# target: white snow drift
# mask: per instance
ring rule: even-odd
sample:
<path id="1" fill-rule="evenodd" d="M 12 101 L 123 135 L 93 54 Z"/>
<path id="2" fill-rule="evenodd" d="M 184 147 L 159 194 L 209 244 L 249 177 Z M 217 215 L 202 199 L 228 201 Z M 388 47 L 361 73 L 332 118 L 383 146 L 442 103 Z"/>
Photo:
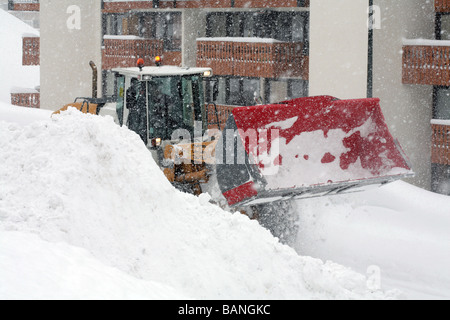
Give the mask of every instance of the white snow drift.
<path id="1" fill-rule="evenodd" d="M 0 121 L 0 227 L 1 233 L 16 231 L 34 233 L 49 242 L 61 242 L 86 249 L 103 263 L 146 281 L 152 281 L 177 289 L 177 296 L 188 296 L 192 298 L 259 299 L 358 298 L 391 298 L 392 294 L 368 290 L 365 277 L 337 264 L 299 256 L 293 249 L 282 245 L 257 223 L 239 214 L 228 213 L 208 203 L 206 196 L 198 198 L 178 192 L 168 182 L 137 135 L 115 125 L 112 119 L 82 114 L 73 109 L 49 121 L 23 126 Z M 4 262 L 0 267 L 0 279 L 6 276 L 11 266 Z M 18 297 L 17 291 L 14 295 L 8 289 L 0 291 L 0 298 Z M 67 281 L 67 298 L 73 290 L 73 282 Z M 3 235 L 0 241 L 7 239 L 10 246 L 14 242 L 9 235 Z M 31 263 L 23 267 L 34 268 Z M 45 280 L 38 284 L 45 287 Z"/>

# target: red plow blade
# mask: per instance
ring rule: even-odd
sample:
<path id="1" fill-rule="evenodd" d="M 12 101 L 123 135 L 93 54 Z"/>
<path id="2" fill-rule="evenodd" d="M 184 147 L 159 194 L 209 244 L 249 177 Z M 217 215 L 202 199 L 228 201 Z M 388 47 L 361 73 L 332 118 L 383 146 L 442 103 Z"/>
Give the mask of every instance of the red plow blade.
<path id="1" fill-rule="evenodd" d="M 314 197 L 324 195 L 351 192 L 369 185 L 380 185 L 413 175 L 405 155 L 390 133 L 381 110 L 378 99 L 341 100 L 331 97 L 301 98 L 277 104 L 251 107 L 235 108 L 222 137 L 224 155 L 231 152 L 231 145 L 236 151 L 245 149 L 245 161 L 239 161 L 237 154 L 234 163 L 218 159 L 218 174 L 219 184 L 230 205 L 249 205 L 290 198 Z M 230 143 L 230 131 L 235 132 L 234 144 Z"/>

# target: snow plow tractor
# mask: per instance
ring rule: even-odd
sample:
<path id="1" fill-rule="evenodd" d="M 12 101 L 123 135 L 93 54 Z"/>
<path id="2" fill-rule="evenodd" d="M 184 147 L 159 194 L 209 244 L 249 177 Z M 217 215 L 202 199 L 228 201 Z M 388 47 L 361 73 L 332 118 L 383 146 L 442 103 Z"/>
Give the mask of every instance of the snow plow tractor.
<path id="1" fill-rule="evenodd" d="M 207 191 L 212 197 L 212 201 L 222 206 L 245 212 L 250 216 L 279 215 L 273 207 L 285 207 L 290 200 L 349 193 L 361 191 L 373 186 L 378 186 L 413 175 L 406 156 L 399 145 L 390 133 L 383 116 L 378 99 L 341 100 L 328 96 L 302 98 L 273 104 L 234 108 L 226 123 L 220 123 L 221 116 L 216 104 L 205 105 L 203 78 L 212 76 L 212 70 L 207 68 L 184 68 L 172 66 L 140 67 L 115 69 L 117 93 L 115 99 L 78 98 L 75 103 L 67 105 L 62 109 L 72 106 L 83 112 L 103 115 L 110 114 L 120 126 L 125 126 L 139 134 L 170 182 L 180 190 L 198 195 Z M 213 112 L 213 123 L 208 122 L 208 110 Z M 220 129 L 207 129 L 213 126 Z"/>

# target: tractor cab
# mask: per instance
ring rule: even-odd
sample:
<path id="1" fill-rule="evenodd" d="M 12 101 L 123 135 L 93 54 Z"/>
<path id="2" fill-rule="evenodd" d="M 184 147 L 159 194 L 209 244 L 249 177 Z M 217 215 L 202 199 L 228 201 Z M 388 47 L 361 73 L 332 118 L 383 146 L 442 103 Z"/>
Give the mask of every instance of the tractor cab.
<path id="1" fill-rule="evenodd" d="M 207 128 L 207 117 L 203 89 L 203 78 L 212 76 L 212 70 L 208 68 L 184 68 L 173 66 L 141 67 L 112 69 L 116 75 L 117 91 L 116 114 L 118 123 L 122 126 L 126 126 L 138 134 L 150 149 L 160 147 L 163 142 L 178 139 L 191 139 L 198 133 L 202 134 Z"/>

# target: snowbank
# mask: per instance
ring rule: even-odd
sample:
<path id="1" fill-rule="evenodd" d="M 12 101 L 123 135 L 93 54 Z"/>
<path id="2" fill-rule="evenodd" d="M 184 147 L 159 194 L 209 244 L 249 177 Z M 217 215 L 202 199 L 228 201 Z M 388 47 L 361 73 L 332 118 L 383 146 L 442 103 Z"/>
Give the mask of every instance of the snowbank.
<path id="1" fill-rule="evenodd" d="M 50 121 L 37 122 L 25 127 L 0 121 L 0 230 L 34 233 L 49 242 L 61 242 L 86 249 L 105 264 L 145 281 L 153 281 L 173 288 L 183 295 L 201 299 L 274 299 L 391 298 L 392 294 L 369 290 L 365 277 L 337 264 L 299 256 L 293 249 L 282 245 L 257 223 L 239 214 L 230 214 L 208 203 L 205 197 L 198 198 L 178 192 L 168 182 L 137 135 L 126 129 L 116 126 L 112 119 L 82 114 L 72 109 Z M 0 279 L 6 276 L 0 271 Z"/>
<path id="2" fill-rule="evenodd" d="M 39 66 L 22 66 L 22 35 L 32 35 L 39 36 L 39 32 L 15 17 L 5 11 L 0 9 L 0 97 L 0 102 L 4 102 L 8 103 L 11 101 L 10 94 L 10 89 L 14 87 L 21 87 L 34 88 L 40 84 L 40 70 Z"/>
<path id="3" fill-rule="evenodd" d="M 41 109 L 28 108 L 15 106 L 8 104 L 0 102 L 0 121 L 2 120 L 7 122 L 11 122 L 23 125 L 27 125 L 37 121 L 49 121 L 52 113 L 52 111 L 45 110 Z"/>
<path id="4" fill-rule="evenodd" d="M 54 299 L 96 299 L 120 300 L 127 299 L 187 299 L 171 288 L 157 283 L 139 280 L 116 269 L 106 266 L 94 258 L 88 251 L 71 246 L 65 243 L 49 243 L 34 235 L 15 232 L 0 232 L 0 299 L 27 299 L 31 300 Z"/>
<path id="5" fill-rule="evenodd" d="M 404 294 L 401 298 L 416 299 L 430 298 L 435 299 L 450 298 L 450 197 L 435 194 L 402 182 L 397 182 L 368 192 L 351 195 L 305 200 L 298 203 L 300 208 L 300 228 L 297 249 L 301 254 L 313 256 L 321 259 L 330 260 L 349 266 L 364 274 L 374 265 L 380 269 L 382 286 L 399 288 Z"/>

